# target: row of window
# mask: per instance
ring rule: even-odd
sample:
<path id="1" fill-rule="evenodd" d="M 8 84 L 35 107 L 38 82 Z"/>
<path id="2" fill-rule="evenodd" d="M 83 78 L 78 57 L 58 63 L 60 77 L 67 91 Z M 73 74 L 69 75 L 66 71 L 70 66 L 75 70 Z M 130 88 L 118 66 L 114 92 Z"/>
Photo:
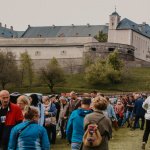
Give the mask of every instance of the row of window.
<path id="1" fill-rule="evenodd" d="M 108 48 L 109 53 L 110 52 L 112 52 L 116 49 L 114 48 Z M 128 54 L 133 54 L 133 51 L 132 50 L 128 50 Z M 92 48 L 89 50 L 93 51 L 96 51 L 96 48 Z"/>
<path id="2" fill-rule="evenodd" d="M 41 52 L 40 51 L 36 51 L 35 54 L 35 56 L 41 56 Z M 65 51 L 61 51 L 60 54 L 66 54 L 68 52 Z"/>

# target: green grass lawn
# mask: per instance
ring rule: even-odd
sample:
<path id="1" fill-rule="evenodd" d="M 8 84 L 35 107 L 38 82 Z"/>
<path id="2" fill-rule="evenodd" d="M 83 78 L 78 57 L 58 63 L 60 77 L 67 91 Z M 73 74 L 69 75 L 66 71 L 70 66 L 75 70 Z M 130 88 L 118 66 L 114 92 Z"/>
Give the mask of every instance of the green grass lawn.
<path id="1" fill-rule="evenodd" d="M 89 93 L 94 90 L 95 90 L 102 93 L 106 93 L 125 92 L 131 92 L 150 91 L 150 68 L 128 68 L 128 69 L 125 74 L 129 74 L 130 78 L 124 78 L 123 82 L 118 84 L 100 84 L 92 86 L 87 83 L 84 78 L 84 74 L 66 75 L 66 82 L 63 84 L 58 85 L 55 87 L 54 88 L 54 92 L 52 93 L 68 93 L 72 91 L 74 91 L 78 93 Z M 33 86 L 31 87 L 26 84 L 24 86 L 16 87 L 13 86 L 8 84 L 5 88 L 11 92 L 12 92 L 29 93 L 37 92 L 46 95 L 51 93 L 50 89 L 49 88 L 46 84 L 42 83 L 43 84 L 36 83 L 39 81 L 35 81 Z"/>
<path id="2" fill-rule="evenodd" d="M 123 127 L 125 128 L 121 128 L 117 131 L 114 131 L 113 129 L 113 134 L 114 140 L 110 140 L 109 143 L 109 150 L 141 150 L 142 139 L 143 137 L 144 131 L 140 130 L 141 129 L 137 129 L 134 131 L 130 131 L 130 128 Z M 67 145 L 67 140 L 64 140 L 60 139 L 60 136 L 57 136 L 56 144 L 55 145 L 51 145 L 51 150 L 71 150 L 70 145 Z M 150 140 L 149 138 L 148 144 L 146 146 L 146 150 L 148 150 L 150 146 Z"/>

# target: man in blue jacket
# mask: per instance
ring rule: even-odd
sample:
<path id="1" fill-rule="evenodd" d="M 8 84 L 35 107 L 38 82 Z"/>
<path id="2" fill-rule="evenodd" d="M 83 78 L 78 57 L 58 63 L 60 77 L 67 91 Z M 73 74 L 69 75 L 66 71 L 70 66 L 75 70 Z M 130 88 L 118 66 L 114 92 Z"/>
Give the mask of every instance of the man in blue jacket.
<path id="1" fill-rule="evenodd" d="M 133 128 L 131 129 L 132 131 L 135 130 L 136 126 L 136 124 L 139 120 L 140 117 L 142 120 L 142 122 L 140 130 L 143 130 L 144 125 L 145 121 L 144 114 L 145 116 L 145 111 L 142 106 L 144 101 L 144 100 L 142 97 L 141 99 L 138 93 L 137 95 L 139 98 L 135 103 L 133 110 L 133 112 L 135 115 L 135 119 Z"/>
<path id="2" fill-rule="evenodd" d="M 81 108 L 78 109 L 73 111 L 70 117 L 67 125 L 67 129 L 66 132 L 67 138 L 69 142 L 70 144 L 71 142 L 71 147 L 73 150 L 77 150 L 79 149 L 82 142 L 83 137 L 84 133 L 84 128 L 83 130 L 84 122 L 84 118 L 87 114 L 92 113 L 92 110 L 88 107 L 90 107 L 91 99 L 89 98 L 83 98 L 81 101 Z"/>

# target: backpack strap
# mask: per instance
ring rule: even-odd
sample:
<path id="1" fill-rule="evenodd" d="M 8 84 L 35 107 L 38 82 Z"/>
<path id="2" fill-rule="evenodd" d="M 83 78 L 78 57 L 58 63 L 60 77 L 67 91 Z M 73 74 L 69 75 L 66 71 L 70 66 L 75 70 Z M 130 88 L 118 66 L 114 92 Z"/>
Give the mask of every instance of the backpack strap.
<path id="1" fill-rule="evenodd" d="M 99 124 L 105 117 L 104 115 L 101 119 L 96 122 L 95 122 L 98 126 Z M 91 121 L 88 115 L 87 114 L 87 118 L 90 124 L 91 124 Z"/>
<path id="2" fill-rule="evenodd" d="M 16 138 L 16 143 L 18 140 L 19 136 L 23 130 L 31 124 L 34 124 L 36 122 L 34 121 L 30 121 L 27 125 L 20 130 L 19 131 Z M 17 147 L 17 142 L 16 145 Z"/>
<path id="3" fill-rule="evenodd" d="M 104 116 L 99 120 L 98 121 L 96 124 L 99 125 L 99 123 L 106 117 Z"/>

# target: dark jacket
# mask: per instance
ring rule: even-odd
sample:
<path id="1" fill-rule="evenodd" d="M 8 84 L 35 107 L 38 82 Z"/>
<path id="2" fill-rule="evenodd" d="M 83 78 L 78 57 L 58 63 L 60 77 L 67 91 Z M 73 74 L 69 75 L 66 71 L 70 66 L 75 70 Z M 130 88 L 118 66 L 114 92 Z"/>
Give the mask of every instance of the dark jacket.
<path id="1" fill-rule="evenodd" d="M 18 105 L 11 103 L 9 103 L 8 109 L 6 117 L 5 125 L 4 127 L 2 141 L 3 139 L 3 144 L 6 145 L 8 144 L 11 130 L 16 124 L 21 123 L 24 118 L 20 107 Z M 0 118 L 0 129 L 1 127 L 1 116 Z M 0 113 L 1 111 L 1 103 L 0 105 Z"/>
<path id="2" fill-rule="evenodd" d="M 133 109 L 133 113 L 137 115 L 138 116 L 144 116 L 145 115 L 145 111 L 142 106 L 144 101 L 146 101 L 142 98 L 140 98 L 140 99 L 136 101 Z"/>
<path id="3" fill-rule="evenodd" d="M 110 138 L 111 136 L 112 138 L 112 125 L 110 119 L 107 117 L 106 117 L 99 123 L 98 128 L 102 137 L 102 141 L 100 145 L 101 146 L 95 147 L 86 147 L 83 143 L 83 147 L 82 150 L 106 150 L 110 149 L 108 147 L 108 141 Z M 87 128 L 89 124 L 97 122 L 104 116 L 102 112 L 103 111 L 97 110 L 93 112 L 94 113 L 88 114 L 86 117 L 85 115 L 84 122 L 84 130 L 86 131 Z M 90 118 L 90 123 L 89 121 Z M 88 119 L 87 117 L 88 115 Z"/>
<path id="4" fill-rule="evenodd" d="M 64 120 L 64 110 L 66 110 L 67 106 L 68 108 L 69 102 L 66 102 L 66 104 L 64 104 L 64 107 L 62 103 L 61 105 L 60 112 L 59 116 L 60 120 Z"/>
<path id="5" fill-rule="evenodd" d="M 84 125 L 84 117 L 88 114 L 93 112 L 90 109 L 88 110 L 81 108 L 78 109 L 72 112 L 72 114 L 71 114 L 68 122 L 67 127 L 66 133 L 68 141 L 71 142 L 78 143 L 82 143 L 82 141 L 84 133 L 83 127 Z"/>
<path id="6" fill-rule="evenodd" d="M 81 100 L 77 99 L 78 100 L 73 100 L 71 99 L 69 103 L 65 109 L 64 110 L 64 116 L 68 117 L 69 119 L 69 117 L 74 110 L 78 109 L 81 105 Z"/>

